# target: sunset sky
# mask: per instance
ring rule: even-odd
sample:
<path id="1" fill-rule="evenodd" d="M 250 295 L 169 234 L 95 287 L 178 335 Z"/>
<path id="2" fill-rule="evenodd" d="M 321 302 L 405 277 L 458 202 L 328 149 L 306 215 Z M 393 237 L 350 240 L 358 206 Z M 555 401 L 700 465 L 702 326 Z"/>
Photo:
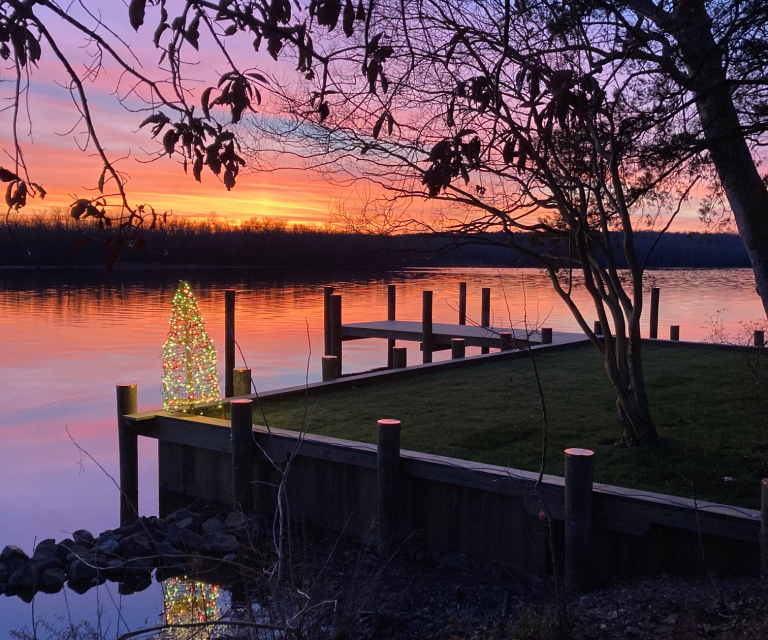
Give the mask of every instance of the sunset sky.
<path id="1" fill-rule="evenodd" d="M 302 169 L 296 160 L 292 161 L 295 168 L 276 171 L 242 173 L 234 190 L 228 193 L 219 179 L 209 172 L 204 172 L 202 184 L 195 182 L 191 175 L 185 175 L 179 162 L 166 156 L 148 164 L 148 152 L 153 152 L 159 147 L 150 137 L 148 127 L 139 132 L 138 125 L 146 114 L 129 112 L 113 95 L 121 80 L 117 68 L 111 62 L 95 81 L 86 83 L 89 101 L 103 142 L 112 159 L 127 156 L 116 165 L 131 178 L 127 186 L 132 204 L 149 203 L 158 211 L 170 210 L 177 216 L 207 217 L 213 213 L 234 222 L 254 217 L 272 216 L 298 223 L 320 224 L 327 220 L 330 207 L 344 199 L 351 206 L 358 197 L 354 190 L 329 183 L 313 172 Z M 19 130 L 31 179 L 42 184 L 49 194 L 45 201 L 30 199 L 27 210 L 70 205 L 75 198 L 92 197 L 102 167 L 91 146 L 85 153 L 79 149 L 87 141 L 68 90 L 61 85 L 66 82 L 60 65 L 45 45 L 39 67 L 32 70 L 31 86 L 28 97 L 29 113 L 21 112 Z M 156 78 L 165 77 L 157 68 L 157 51 L 151 46 L 151 36 L 157 18 L 154 9 L 147 14 L 147 22 L 137 36 L 127 23 L 127 10 L 121 1 L 95 4 L 120 37 L 131 43 L 132 51 L 141 62 L 143 72 Z M 230 46 L 251 66 L 270 74 L 295 76 L 292 63 L 276 63 L 263 52 L 254 53 L 249 41 L 235 37 Z M 191 88 L 213 84 L 223 65 L 201 42 L 199 60 L 188 69 Z M 76 68 L 82 71 L 88 58 L 82 38 L 63 24 L 56 37 Z M 0 143 L 5 157 L 0 163 L 12 169 L 11 109 L 0 113 Z M 679 217 L 672 229 L 679 231 L 700 230 L 695 200 Z M 7 82 L 0 88 L 3 100 L 7 105 L 12 83 Z M 77 5 L 72 5 L 72 14 L 83 13 Z M 6 70 L 2 76 L 8 80 L 14 75 Z M 141 106 L 136 100 L 128 106 Z M 125 92 L 125 82 L 119 88 Z"/>

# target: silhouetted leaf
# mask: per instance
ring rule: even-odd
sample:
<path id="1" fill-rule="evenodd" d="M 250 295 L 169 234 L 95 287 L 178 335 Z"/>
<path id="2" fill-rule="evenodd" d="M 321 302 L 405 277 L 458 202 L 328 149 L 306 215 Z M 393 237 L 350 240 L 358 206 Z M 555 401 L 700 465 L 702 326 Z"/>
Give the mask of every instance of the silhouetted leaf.
<path id="1" fill-rule="evenodd" d="M 137 31 L 144 23 L 146 4 L 147 0 L 131 0 L 129 7 L 129 18 L 131 26 Z"/>

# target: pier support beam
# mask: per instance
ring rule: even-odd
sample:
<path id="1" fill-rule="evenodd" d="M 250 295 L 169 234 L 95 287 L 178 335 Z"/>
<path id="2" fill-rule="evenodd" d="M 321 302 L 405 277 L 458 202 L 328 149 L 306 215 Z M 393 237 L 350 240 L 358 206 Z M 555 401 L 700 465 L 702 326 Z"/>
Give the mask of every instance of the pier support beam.
<path id="1" fill-rule="evenodd" d="M 396 285 L 390 284 L 388 287 L 388 310 L 387 321 L 396 321 Z M 393 358 L 393 353 L 396 343 L 396 339 L 388 339 L 387 343 L 388 347 L 387 356 L 387 368 L 391 369 L 394 367 Z"/>
<path id="2" fill-rule="evenodd" d="M 332 341 L 331 318 L 331 297 L 334 291 L 334 286 L 327 286 L 323 288 L 324 312 L 324 355 L 332 355 Z"/>
<path id="3" fill-rule="evenodd" d="M 322 381 L 328 381 L 338 379 L 338 357 L 333 355 L 327 355 L 322 357 Z"/>
<path id="4" fill-rule="evenodd" d="M 232 397 L 234 393 L 233 372 L 235 365 L 235 290 L 225 290 L 225 393 L 225 397 Z"/>
<path id="5" fill-rule="evenodd" d="M 592 583 L 591 531 L 592 527 L 592 500 L 594 465 L 594 452 L 587 449 L 571 448 L 564 451 L 565 461 L 565 490 L 564 494 L 565 508 L 565 579 L 566 589 L 572 593 L 582 592 L 590 587 Z"/>
<path id="6" fill-rule="evenodd" d="M 433 291 L 423 291 L 422 333 L 423 363 L 431 363 L 433 350 L 432 318 L 433 304 Z"/>
<path id="7" fill-rule="evenodd" d="M 552 328 L 541 328 L 541 344 L 551 344 L 553 340 Z"/>
<path id="8" fill-rule="evenodd" d="M 377 550 L 380 558 L 387 558 L 394 549 L 399 530 L 399 506 L 400 502 L 399 487 L 399 469 L 401 424 L 399 420 L 389 419 L 380 419 L 377 424 Z"/>
<path id="9" fill-rule="evenodd" d="M 658 321 L 659 311 L 660 289 L 655 287 L 653 287 L 651 293 L 650 325 L 650 338 L 654 339 L 658 339 Z"/>
<path id="10" fill-rule="evenodd" d="M 451 343 L 452 359 L 460 359 L 465 357 L 465 338 L 452 338 Z"/>
<path id="11" fill-rule="evenodd" d="M 458 325 L 466 325 L 466 315 L 467 293 L 467 282 L 459 282 L 459 293 L 458 316 Z"/>
<path id="12" fill-rule="evenodd" d="M 491 288 L 482 288 L 481 297 L 481 327 L 490 327 L 490 302 Z M 489 353 L 489 347 L 481 347 L 481 353 L 485 354 Z"/>
<path id="13" fill-rule="evenodd" d="M 233 370 L 233 396 L 242 396 L 252 394 L 252 373 L 251 369 L 243 368 L 238 368 Z"/>
<path id="14" fill-rule="evenodd" d="M 133 383 L 116 384 L 117 417 L 118 425 L 120 476 L 120 520 L 121 526 L 134 521 L 138 516 L 138 436 L 132 426 L 123 420 L 123 416 L 137 412 L 137 385 Z"/>
<path id="15" fill-rule="evenodd" d="M 407 348 L 403 347 L 395 347 L 393 350 L 393 369 L 407 368 Z"/>
<path id="16" fill-rule="evenodd" d="M 331 355 L 337 356 L 337 377 L 340 377 L 342 373 L 342 300 L 341 295 L 335 294 L 330 296 L 330 307 L 331 337 Z"/>
<path id="17" fill-rule="evenodd" d="M 768 478 L 761 479 L 761 524 L 759 536 L 760 552 L 760 576 L 763 578 L 768 578 Z"/>
<path id="18" fill-rule="evenodd" d="M 671 325 L 670 328 L 670 340 L 673 341 L 679 341 L 680 339 L 680 326 L 676 325 Z"/>
<path id="19" fill-rule="evenodd" d="M 765 336 L 763 330 L 754 330 L 754 346 L 758 348 L 763 348 L 765 345 Z"/>
<path id="20" fill-rule="evenodd" d="M 233 505 L 239 505 L 243 512 L 248 513 L 253 511 L 253 460 L 252 399 L 240 399 L 231 401 L 231 432 L 233 483 Z"/>

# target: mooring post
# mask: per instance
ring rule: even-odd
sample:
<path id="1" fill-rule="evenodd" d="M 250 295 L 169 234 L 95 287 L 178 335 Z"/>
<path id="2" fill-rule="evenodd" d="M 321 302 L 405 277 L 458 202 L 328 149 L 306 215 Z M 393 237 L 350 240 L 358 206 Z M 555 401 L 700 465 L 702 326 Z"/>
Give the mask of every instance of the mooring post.
<path id="1" fill-rule="evenodd" d="M 387 321 L 396 321 L 396 285 L 390 284 L 388 287 L 388 310 Z M 394 339 L 388 339 L 387 343 L 388 347 L 387 356 L 387 366 L 389 369 L 393 368 L 393 349 L 395 348 L 396 340 Z"/>
<path id="2" fill-rule="evenodd" d="M 491 288 L 482 288 L 481 297 L 481 327 L 490 327 L 490 300 Z M 489 353 L 489 347 L 481 347 L 481 353 L 485 354 Z"/>
<path id="3" fill-rule="evenodd" d="M 670 340 L 673 341 L 679 341 L 680 339 L 680 326 L 676 325 L 671 325 L 670 328 Z"/>
<path id="4" fill-rule="evenodd" d="M 508 332 L 500 332 L 501 351 L 511 351 L 513 347 L 513 337 L 512 333 Z"/>
<path id="5" fill-rule="evenodd" d="M 225 397 L 231 397 L 234 395 L 233 372 L 235 365 L 235 290 L 227 289 L 225 292 Z"/>
<path id="6" fill-rule="evenodd" d="M 233 500 L 235 505 L 239 505 L 243 512 L 248 513 L 253 511 L 253 448 L 252 409 L 253 401 L 249 399 L 239 399 L 231 401 L 231 437 L 233 480 Z"/>
<path id="7" fill-rule="evenodd" d="M 342 297 L 338 294 L 334 294 L 330 296 L 331 322 L 331 355 L 337 356 L 337 377 L 340 377 L 342 372 L 342 337 L 341 333 L 342 321 Z"/>
<path id="8" fill-rule="evenodd" d="M 118 423 L 120 478 L 120 520 L 121 526 L 134 521 L 138 516 L 138 437 L 134 428 L 123 420 L 123 416 L 137 412 L 137 385 L 133 383 L 116 384 L 117 415 Z"/>
<path id="9" fill-rule="evenodd" d="M 459 294 L 458 317 L 458 325 L 466 325 L 466 314 L 467 292 L 467 282 L 459 282 Z"/>
<path id="10" fill-rule="evenodd" d="M 658 319 L 659 311 L 660 289 L 655 287 L 651 291 L 650 327 L 650 338 L 654 339 L 658 339 Z"/>
<path id="11" fill-rule="evenodd" d="M 322 356 L 322 380 L 325 381 L 334 380 L 338 378 L 338 357 L 334 355 Z"/>
<path id="12" fill-rule="evenodd" d="M 565 506 L 565 576 L 566 588 L 571 592 L 581 592 L 590 587 L 592 582 L 591 562 L 592 497 L 594 465 L 594 452 L 587 449 L 571 448 L 565 450 L 565 490 L 564 494 Z"/>
<path id="13" fill-rule="evenodd" d="M 251 369 L 245 368 L 237 368 L 233 370 L 233 396 L 242 396 L 251 394 L 252 390 L 252 373 Z"/>
<path id="14" fill-rule="evenodd" d="M 551 344 L 553 340 L 552 328 L 541 328 L 541 344 Z"/>
<path id="15" fill-rule="evenodd" d="M 768 577 L 768 478 L 761 479 L 761 524 L 759 536 L 760 552 L 760 576 L 764 578 Z"/>
<path id="16" fill-rule="evenodd" d="M 603 335 L 603 331 L 600 320 L 595 320 L 594 323 L 593 332 L 594 332 L 596 336 L 601 336 Z"/>
<path id="17" fill-rule="evenodd" d="M 758 348 L 763 348 L 765 345 L 765 336 L 763 330 L 754 330 L 754 346 Z"/>
<path id="18" fill-rule="evenodd" d="M 465 357 L 465 338 L 452 338 L 451 343 L 452 359 L 460 359 Z"/>
<path id="19" fill-rule="evenodd" d="M 433 291 L 423 291 L 422 335 L 423 363 L 432 363 L 433 340 L 432 329 Z"/>
<path id="20" fill-rule="evenodd" d="M 377 539 L 378 554 L 380 558 L 388 558 L 392 545 L 396 540 L 399 528 L 399 469 L 401 421 L 392 419 L 382 419 L 377 422 Z"/>
<path id="21" fill-rule="evenodd" d="M 331 296 L 333 295 L 334 287 L 332 286 L 325 286 L 323 289 L 324 313 L 324 355 L 332 355 L 332 339 L 331 316 Z"/>
<path id="22" fill-rule="evenodd" d="M 407 348 L 403 347 L 395 347 L 393 350 L 393 369 L 406 368 L 407 366 Z"/>

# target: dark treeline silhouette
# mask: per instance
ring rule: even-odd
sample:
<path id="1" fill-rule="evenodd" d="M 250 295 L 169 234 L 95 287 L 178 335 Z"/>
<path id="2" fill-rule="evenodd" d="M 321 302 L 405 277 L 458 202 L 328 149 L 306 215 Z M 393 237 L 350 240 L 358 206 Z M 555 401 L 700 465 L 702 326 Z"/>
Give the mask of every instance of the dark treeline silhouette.
<path id="1" fill-rule="evenodd" d="M 454 242 L 451 238 L 421 234 L 406 234 L 386 236 L 338 232 L 328 227 L 293 226 L 281 221 L 252 219 L 237 227 L 218 221 L 199 222 L 175 221 L 164 228 L 148 231 L 146 235 L 147 247 L 140 251 L 129 249 L 122 251 L 122 264 L 160 266 L 165 265 L 297 267 L 491 266 L 538 266 L 533 260 L 504 246 L 492 246 L 488 242 L 504 243 L 504 234 L 478 236 L 479 242 Z M 0 266 L 103 266 L 108 258 L 103 246 L 110 234 L 93 226 L 87 229 L 64 216 L 27 218 L 3 228 L 0 234 Z M 749 261 L 739 236 L 733 234 L 669 233 L 662 238 L 648 263 L 649 268 L 702 268 L 749 267 Z M 645 256 L 657 235 L 643 232 L 636 234 L 638 255 Z M 522 236 L 522 244 L 533 241 Z M 566 254 L 562 246 L 555 253 Z"/>

